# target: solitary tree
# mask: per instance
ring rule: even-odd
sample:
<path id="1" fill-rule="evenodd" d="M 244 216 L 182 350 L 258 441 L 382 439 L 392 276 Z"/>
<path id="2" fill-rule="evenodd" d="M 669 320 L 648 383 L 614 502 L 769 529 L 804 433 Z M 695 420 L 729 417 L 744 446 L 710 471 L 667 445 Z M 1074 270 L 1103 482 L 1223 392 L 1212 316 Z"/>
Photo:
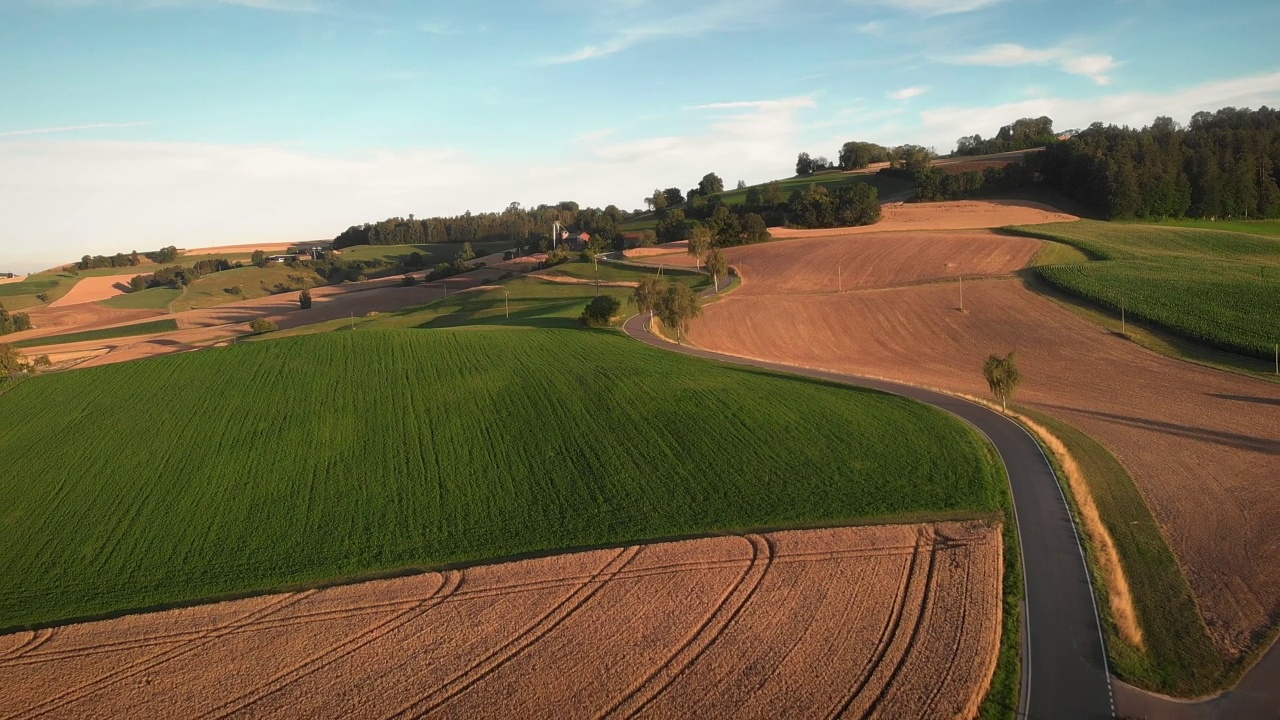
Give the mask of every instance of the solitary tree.
<path id="1" fill-rule="evenodd" d="M 585 308 L 580 316 L 580 320 L 586 327 L 603 327 L 608 325 L 621 306 L 620 302 L 615 298 L 609 295 L 601 295 L 594 298 Z"/>
<path id="2" fill-rule="evenodd" d="M 299 303 L 300 309 L 310 309 L 312 306 L 312 297 L 309 289 L 304 289 L 300 292 L 299 299 Z"/>
<path id="3" fill-rule="evenodd" d="M 687 285 L 680 283 L 670 283 L 658 302 L 657 313 L 667 328 L 674 329 L 677 335 L 677 342 L 681 341 L 692 320 L 700 315 L 701 310 L 696 293 Z"/>
<path id="4" fill-rule="evenodd" d="M 262 250 L 255 250 L 251 255 L 251 263 L 260 268 L 265 268 L 268 263 L 268 257 L 266 252 Z"/>
<path id="5" fill-rule="evenodd" d="M 647 312 L 651 314 L 655 312 L 661 298 L 665 292 L 667 283 L 657 276 L 650 275 L 642 278 L 633 292 L 631 301 L 641 313 Z"/>
<path id="6" fill-rule="evenodd" d="M 466 263 L 476 258 L 476 255 L 470 242 L 465 242 L 463 247 L 459 252 L 456 258 L 460 263 Z"/>
<path id="7" fill-rule="evenodd" d="M 701 268 L 701 258 L 711 247 L 712 237 L 712 233 L 710 229 L 704 226 L 698 226 L 693 229 L 688 241 L 688 254 L 695 256 L 695 263 L 697 267 Z"/>
<path id="8" fill-rule="evenodd" d="M 724 184 L 722 179 L 714 173 L 708 173 L 700 180 L 698 188 L 702 195 L 710 195 L 722 192 L 724 189 Z"/>
<path id="9" fill-rule="evenodd" d="M 726 276 L 728 269 L 728 261 L 719 249 L 712 249 L 706 259 L 708 272 L 712 275 L 715 288 L 718 294 L 718 281 L 721 276 Z"/>
<path id="10" fill-rule="evenodd" d="M 1007 411 L 1007 403 L 1013 396 L 1020 381 L 1020 374 L 1016 364 L 1015 352 L 1011 351 L 1003 358 L 994 354 L 989 357 L 983 368 L 984 375 L 992 392 L 1001 403 L 1003 408 Z"/>

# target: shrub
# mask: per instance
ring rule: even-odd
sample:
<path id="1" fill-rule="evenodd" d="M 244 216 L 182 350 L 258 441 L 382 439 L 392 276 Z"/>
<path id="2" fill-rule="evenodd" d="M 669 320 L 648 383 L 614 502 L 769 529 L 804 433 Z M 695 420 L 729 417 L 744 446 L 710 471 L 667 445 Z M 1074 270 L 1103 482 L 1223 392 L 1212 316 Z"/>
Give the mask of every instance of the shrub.
<path id="1" fill-rule="evenodd" d="M 264 318 L 260 318 L 252 321 L 249 326 L 251 331 L 255 334 L 263 334 L 276 331 L 278 326 L 272 321 Z"/>
<path id="2" fill-rule="evenodd" d="M 368 279 L 366 275 L 362 274 L 361 274 L 357 276 L 356 281 L 359 282 L 366 282 Z"/>
<path id="3" fill-rule="evenodd" d="M 579 320 L 587 327 L 603 327 L 609 325 L 610 321 L 620 308 L 621 304 L 619 300 L 609 295 L 602 295 L 594 298 L 585 308 Z"/>
<path id="4" fill-rule="evenodd" d="M 310 309 L 312 306 L 312 297 L 309 289 L 304 289 L 300 292 L 299 299 L 299 303 L 300 309 Z"/>
<path id="5" fill-rule="evenodd" d="M 50 296 L 47 293 L 44 292 L 37 294 L 36 298 L 42 303 L 47 304 L 51 302 Z"/>
<path id="6" fill-rule="evenodd" d="M 405 274 L 402 278 L 401 282 L 402 286 L 407 287 L 412 287 L 416 285 L 418 281 L 414 275 L 410 274 Z"/>

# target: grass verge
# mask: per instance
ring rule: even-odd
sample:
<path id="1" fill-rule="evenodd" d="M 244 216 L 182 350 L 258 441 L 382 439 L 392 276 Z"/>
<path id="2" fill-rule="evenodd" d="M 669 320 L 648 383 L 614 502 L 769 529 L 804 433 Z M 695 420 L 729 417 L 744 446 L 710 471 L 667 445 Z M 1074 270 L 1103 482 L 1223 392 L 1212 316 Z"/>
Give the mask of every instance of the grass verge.
<path id="1" fill-rule="evenodd" d="M 67 344 L 79 342 L 112 339 L 175 331 L 179 329 L 176 319 L 164 319 L 149 322 L 71 333 L 27 339 L 13 344 L 17 348 L 40 347 Z"/>

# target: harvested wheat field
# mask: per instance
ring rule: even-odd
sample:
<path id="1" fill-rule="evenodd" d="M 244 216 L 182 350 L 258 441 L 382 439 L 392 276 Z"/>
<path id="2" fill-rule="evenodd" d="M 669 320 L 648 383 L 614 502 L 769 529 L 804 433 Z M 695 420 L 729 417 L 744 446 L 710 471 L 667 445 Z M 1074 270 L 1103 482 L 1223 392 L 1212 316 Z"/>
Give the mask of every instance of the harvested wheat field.
<path id="1" fill-rule="evenodd" d="M 256 250 L 261 250 L 268 253 L 282 253 L 300 243 L 294 242 L 267 242 L 261 243 L 238 244 L 188 248 L 180 251 L 181 255 L 209 255 L 221 253 L 250 253 Z"/>
<path id="2" fill-rule="evenodd" d="M 1280 498 L 1275 491 L 1276 466 L 1280 461 L 1280 385 L 1177 361 L 1146 350 L 1028 290 L 1016 277 L 964 283 L 964 312 L 959 311 L 959 288 L 955 281 L 885 289 L 891 282 L 919 282 L 919 273 L 885 258 L 866 281 L 874 287 L 819 294 L 797 294 L 806 277 L 799 268 L 810 263 L 812 290 L 830 289 L 831 259 L 840 249 L 821 240 L 800 240 L 733 250 L 729 257 L 745 276 L 742 290 L 706 307 L 690 333 L 696 345 L 720 352 L 889 379 L 987 397 L 989 393 L 980 369 L 989 354 L 1017 350 L 1023 377 L 1017 400 L 1072 424 L 1104 444 L 1130 471 L 1185 571 L 1215 644 L 1228 659 L 1246 650 L 1266 632 L 1280 604 Z M 908 255 L 929 238 L 903 235 L 900 247 Z M 1014 262 L 1021 250 L 991 248 L 991 256 Z"/>
<path id="3" fill-rule="evenodd" d="M 615 717 L 973 717 L 994 670 L 1001 617 L 1001 537 L 998 528 L 946 522 L 934 525 L 826 529 L 724 537 L 595 551 L 223 603 L 0 637 L 0 715 L 7 717 L 478 717 Z"/>
<path id="4" fill-rule="evenodd" d="M 809 293 L 835 292 L 842 286 L 846 289 L 866 289 L 946 279 L 1011 273 L 1025 266 L 1041 246 L 1039 241 L 1027 238 L 999 235 L 987 230 L 924 233 L 890 233 L 807 238 L 795 253 L 783 250 L 789 243 L 755 245 L 731 249 L 728 257 L 746 279 L 740 292 L 744 294 Z"/>
<path id="5" fill-rule="evenodd" d="M 66 294 L 49 305 L 51 309 L 106 300 L 128 292 L 127 278 L 120 276 L 102 276 L 100 277 L 86 277 L 79 280 Z"/>
<path id="6" fill-rule="evenodd" d="M 970 200 L 928 203 L 899 203 L 883 205 L 881 220 L 873 225 L 828 229 L 810 229 L 770 228 L 771 235 L 777 239 L 844 235 L 898 231 L 926 231 L 994 228 L 1012 225 L 1043 224 L 1079 220 L 1077 216 L 1061 212 L 1050 206 L 1030 201 L 1014 200 Z"/>

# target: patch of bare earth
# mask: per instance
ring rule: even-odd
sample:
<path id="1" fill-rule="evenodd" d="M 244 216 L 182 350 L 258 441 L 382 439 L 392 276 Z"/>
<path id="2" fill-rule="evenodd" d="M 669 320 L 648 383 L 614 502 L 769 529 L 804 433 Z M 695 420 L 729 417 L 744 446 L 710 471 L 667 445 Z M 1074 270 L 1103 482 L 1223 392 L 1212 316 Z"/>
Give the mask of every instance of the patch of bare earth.
<path id="1" fill-rule="evenodd" d="M 422 717 L 804 717 L 972 717 L 995 667 L 1001 611 L 1001 542 L 998 528 L 944 522 L 936 525 L 827 529 L 725 537 L 587 552 L 198 607 L 0 637 L 0 713 L 7 717 Z"/>
<path id="2" fill-rule="evenodd" d="M 1030 201 L 1018 200 L 973 200 L 929 203 L 895 203 L 882 206 L 882 219 L 873 225 L 828 229 L 811 229 L 769 228 L 773 238 L 815 237 L 899 231 L 926 231 L 994 228 L 1012 225 L 1041 224 L 1079 220 L 1077 216 L 1061 212 L 1050 206 Z"/>
<path id="3" fill-rule="evenodd" d="M 992 268 L 1024 258 L 1026 249 L 1003 244 L 1009 239 L 991 235 L 991 249 L 965 245 L 974 241 L 930 233 L 885 238 L 886 249 L 900 248 L 904 260 L 874 259 L 872 251 L 822 240 L 798 240 L 731 250 L 730 259 L 745 276 L 742 290 L 707 306 L 691 330 L 691 340 L 701 347 L 732 354 L 884 378 L 979 396 L 990 394 L 980 371 L 987 355 L 1017 350 L 1022 376 L 1018 402 L 1069 422 L 1103 443 L 1130 471 L 1185 571 L 1215 643 L 1228 658 L 1247 650 L 1266 632 L 1280 605 L 1280 498 L 1275 491 L 1276 469 L 1280 464 L 1280 386 L 1171 359 L 1146 350 L 1028 290 L 1014 277 L 963 283 L 963 313 L 958 282 L 883 287 L 921 281 L 915 257 L 940 277 L 944 255 L 920 255 L 933 236 L 957 254 L 956 267 Z M 868 276 L 853 279 L 859 285 L 836 294 L 836 257 L 863 251 Z"/>
<path id="4" fill-rule="evenodd" d="M 119 276 L 103 276 L 99 277 L 86 277 L 79 280 L 66 294 L 49 305 L 50 308 L 59 308 L 105 300 L 121 295 L 129 291 L 126 278 Z"/>

